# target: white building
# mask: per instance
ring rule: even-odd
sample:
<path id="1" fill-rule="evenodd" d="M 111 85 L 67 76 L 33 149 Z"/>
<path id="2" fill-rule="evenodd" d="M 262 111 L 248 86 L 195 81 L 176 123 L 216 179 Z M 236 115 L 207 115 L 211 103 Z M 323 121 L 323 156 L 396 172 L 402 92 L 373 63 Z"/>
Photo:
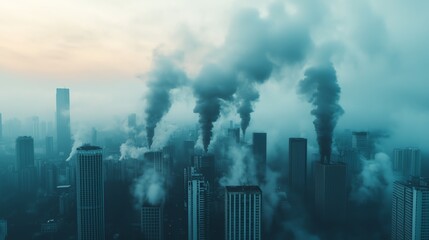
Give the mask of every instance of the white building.
<path id="1" fill-rule="evenodd" d="M 205 179 L 203 175 L 195 171 L 195 168 L 191 168 L 191 177 L 188 183 L 188 195 L 187 203 L 188 215 L 188 240 L 204 240 L 209 239 L 209 196 L 209 183 Z"/>
<path id="2" fill-rule="evenodd" d="M 262 192 L 258 186 L 226 186 L 225 203 L 225 240 L 260 240 L 262 235 L 261 222 L 262 200 Z"/>
<path id="3" fill-rule="evenodd" d="M 99 147 L 87 145 L 83 145 L 77 149 L 77 168 L 76 172 L 77 204 L 78 230 L 78 240 L 100 240 L 105 239 L 104 199 L 104 187 L 103 174 L 102 149 Z"/>
<path id="4" fill-rule="evenodd" d="M 412 178 L 413 180 L 406 182 L 395 182 L 394 186 L 392 202 L 392 240 L 418 240 L 429 239 L 429 183 L 427 179 Z"/>

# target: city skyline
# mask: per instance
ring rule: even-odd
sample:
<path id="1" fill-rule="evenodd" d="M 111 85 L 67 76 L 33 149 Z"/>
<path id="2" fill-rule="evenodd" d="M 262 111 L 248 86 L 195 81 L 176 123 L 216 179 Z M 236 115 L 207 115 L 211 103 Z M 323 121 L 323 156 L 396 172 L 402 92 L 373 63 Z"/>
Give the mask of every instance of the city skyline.
<path id="1" fill-rule="evenodd" d="M 172 3 L 162 0 L 158 2 L 77 1 L 73 3 L 44 0 L 38 3 L 25 0 L 5 3 L 0 10 L 0 32 L 6 36 L 0 39 L 0 123 L 0 235 L 13 239 L 157 239 L 161 240 L 208 239 L 295 239 L 299 240 L 386 239 L 409 235 L 411 240 L 427 235 L 427 201 L 429 177 L 429 135 L 424 131 L 429 119 L 426 72 L 428 28 L 424 24 L 429 2 L 408 3 L 396 0 L 346 2 L 337 0 L 202 1 L 188 0 Z"/>

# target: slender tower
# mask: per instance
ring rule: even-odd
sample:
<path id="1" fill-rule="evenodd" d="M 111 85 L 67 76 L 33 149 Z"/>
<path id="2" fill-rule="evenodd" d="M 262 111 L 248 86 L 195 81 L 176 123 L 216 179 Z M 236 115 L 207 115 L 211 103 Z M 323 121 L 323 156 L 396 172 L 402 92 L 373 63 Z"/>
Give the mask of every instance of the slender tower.
<path id="1" fill-rule="evenodd" d="M 60 89 L 60 88 L 56 90 L 56 119 L 57 141 L 57 148 L 59 155 L 67 157 L 71 151 L 71 141 L 70 118 L 70 108 L 69 89 Z"/>
<path id="2" fill-rule="evenodd" d="M 102 154 L 102 150 L 100 147 L 87 145 L 83 145 L 77 149 L 77 176 L 76 180 L 77 192 L 77 207 L 78 229 L 78 240 L 105 240 L 104 206 L 104 186 L 103 175 Z"/>

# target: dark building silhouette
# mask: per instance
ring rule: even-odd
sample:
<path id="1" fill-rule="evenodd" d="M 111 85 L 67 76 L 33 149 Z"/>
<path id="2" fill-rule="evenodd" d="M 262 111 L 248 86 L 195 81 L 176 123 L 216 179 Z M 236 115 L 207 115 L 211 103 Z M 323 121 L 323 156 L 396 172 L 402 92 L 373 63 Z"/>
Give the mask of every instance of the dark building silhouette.
<path id="1" fill-rule="evenodd" d="M 104 198 L 103 160 L 102 153 L 102 149 L 99 147 L 87 145 L 83 145 L 77 149 L 76 175 L 77 203 L 78 235 L 78 240 L 84 240 L 105 239 Z"/>
<path id="2" fill-rule="evenodd" d="M 393 170 L 398 176 L 404 180 L 408 179 L 410 176 L 417 177 L 421 177 L 421 165 L 422 167 L 421 158 L 421 154 L 420 149 L 416 148 L 395 148 L 393 154 L 393 160 L 392 164 L 393 166 Z"/>
<path id="3" fill-rule="evenodd" d="M 413 178 L 408 181 L 398 181 L 394 183 L 392 202 L 392 240 L 401 240 L 406 239 L 408 240 L 429 239 L 429 179 Z"/>
<path id="4" fill-rule="evenodd" d="M 236 128 L 230 127 L 228 130 L 228 136 L 229 138 L 237 143 L 241 142 L 240 141 L 240 128 Z"/>
<path id="5" fill-rule="evenodd" d="M 289 187 L 292 192 L 300 194 L 304 197 L 307 187 L 306 181 L 307 177 L 307 139 L 303 138 L 289 138 Z"/>
<path id="6" fill-rule="evenodd" d="M 256 166 L 257 173 L 257 177 L 259 184 L 261 184 L 265 182 L 266 172 L 267 150 L 267 134 L 265 133 L 255 133 L 257 132 L 253 133 L 253 142 L 252 140 L 253 145 L 252 146 L 253 154 Z"/>
<path id="7" fill-rule="evenodd" d="M 57 141 L 57 151 L 60 156 L 67 157 L 71 151 L 71 140 L 70 117 L 70 108 L 69 89 L 62 88 L 58 88 L 56 91 L 56 119 Z"/>
<path id="8" fill-rule="evenodd" d="M 329 164 L 318 162 L 314 162 L 314 171 L 315 191 L 314 196 L 316 213 L 319 220 L 326 225 L 335 224 L 341 224 L 345 221 L 346 213 L 347 192 L 346 181 L 346 164 L 333 162 Z"/>
<path id="9" fill-rule="evenodd" d="M 370 159 L 371 157 L 371 145 L 370 141 L 369 134 L 368 132 L 352 132 L 352 147 L 357 150 L 358 154 L 366 158 L 366 159 Z"/>
<path id="10" fill-rule="evenodd" d="M 247 239 L 258 240 L 262 239 L 262 194 L 261 189 L 257 186 L 227 186 L 225 194 L 225 240 Z"/>
<path id="11" fill-rule="evenodd" d="M 34 141 L 32 137 L 26 136 L 21 136 L 16 139 L 16 166 L 19 190 L 24 193 L 32 193 L 36 191 L 36 185 L 37 178 L 35 165 L 34 158 Z"/>

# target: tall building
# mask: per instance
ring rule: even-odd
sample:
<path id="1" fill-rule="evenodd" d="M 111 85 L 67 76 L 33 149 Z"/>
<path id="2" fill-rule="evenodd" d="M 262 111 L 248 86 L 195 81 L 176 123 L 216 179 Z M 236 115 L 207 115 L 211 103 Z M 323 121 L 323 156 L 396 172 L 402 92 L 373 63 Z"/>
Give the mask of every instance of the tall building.
<path id="1" fill-rule="evenodd" d="M 393 169 L 395 173 L 396 173 L 405 179 L 407 179 L 411 176 L 419 177 L 421 174 L 421 154 L 420 149 L 416 148 L 398 148 L 394 149 L 393 158 Z"/>
<path id="2" fill-rule="evenodd" d="M 315 162 L 314 169 L 315 194 L 314 196 L 316 213 L 320 221 L 326 224 L 340 224 L 345 221 L 346 213 L 347 192 L 346 181 L 346 165 L 343 163 L 338 163 L 332 162 L 329 164 L 319 162 Z"/>
<path id="3" fill-rule="evenodd" d="M 188 216 L 188 240 L 205 240 L 210 239 L 210 228 L 209 230 L 210 222 L 210 215 L 209 207 L 210 191 L 209 182 L 205 180 L 203 175 L 197 172 L 195 168 L 191 168 L 191 176 L 188 182 L 187 194 L 188 198 L 187 202 Z"/>
<path id="4" fill-rule="evenodd" d="M 368 132 L 352 132 L 352 148 L 356 149 L 360 155 L 366 158 L 366 159 L 370 159 L 371 157 L 371 145 Z"/>
<path id="5" fill-rule="evenodd" d="M 16 168 L 17 172 L 18 185 L 20 192 L 25 193 L 34 193 L 36 189 L 36 179 L 37 181 L 36 170 L 34 160 L 34 141 L 32 137 L 26 136 L 21 136 L 16 139 Z"/>
<path id="6" fill-rule="evenodd" d="M 102 150 L 100 147 L 87 145 L 83 145 L 77 149 L 76 175 L 77 203 L 78 235 L 78 240 L 84 240 L 105 239 L 104 199 L 104 191 L 103 168 Z"/>
<path id="7" fill-rule="evenodd" d="M 307 187 L 306 181 L 307 175 L 307 139 L 303 138 L 289 138 L 289 187 L 292 192 L 298 193 L 303 195 L 306 191 Z"/>
<path id="8" fill-rule="evenodd" d="M 240 141 L 240 128 L 234 128 L 231 126 L 228 130 L 228 136 L 229 138 L 237 143 L 241 142 Z"/>
<path id="9" fill-rule="evenodd" d="M 17 156 L 16 168 L 17 170 L 21 170 L 26 168 L 29 167 L 34 167 L 34 141 L 32 137 L 26 136 L 21 136 L 16 139 L 16 158 Z"/>
<path id="10" fill-rule="evenodd" d="M 71 140 L 70 117 L 70 108 L 69 89 L 62 88 L 58 88 L 56 91 L 56 119 L 57 141 L 57 150 L 60 156 L 64 156 L 67 157 L 71 151 Z"/>
<path id="11" fill-rule="evenodd" d="M 267 134 L 265 133 L 255 133 L 257 132 L 253 133 L 253 146 L 252 144 L 253 155 L 256 165 L 258 182 L 261 184 L 265 182 L 266 171 L 267 151 Z"/>
<path id="12" fill-rule="evenodd" d="M 35 141 L 39 141 L 40 139 L 40 128 L 39 130 L 40 124 L 39 117 L 35 116 L 31 118 L 32 124 L 31 123 L 32 131 L 32 136 Z"/>
<path id="13" fill-rule="evenodd" d="M 211 191 L 214 191 L 217 186 L 216 182 L 215 181 L 216 176 L 215 171 L 215 159 L 213 154 L 205 154 L 201 155 L 193 155 L 192 160 L 191 166 L 195 168 L 197 171 L 203 175 L 205 179 L 209 182 Z"/>
<path id="14" fill-rule="evenodd" d="M 408 240 L 429 239 L 429 184 L 428 179 L 413 178 L 411 181 L 403 182 L 398 181 L 394 183 L 392 203 L 392 240 Z"/>
<path id="15" fill-rule="evenodd" d="M 144 204 L 141 209 L 141 231 L 143 235 L 143 239 L 148 240 L 160 240 L 164 239 L 163 232 L 164 234 L 163 223 L 164 218 L 163 211 L 163 206 L 159 205 L 156 205 Z"/>
<path id="16" fill-rule="evenodd" d="M 244 239 L 249 240 L 258 240 L 262 239 L 262 231 L 261 227 L 262 221 L 261 213 L 262 209 L 262 192 L 258 186 L 227 186 L 225 196 L 225 240 L 240 240 Z"/>

